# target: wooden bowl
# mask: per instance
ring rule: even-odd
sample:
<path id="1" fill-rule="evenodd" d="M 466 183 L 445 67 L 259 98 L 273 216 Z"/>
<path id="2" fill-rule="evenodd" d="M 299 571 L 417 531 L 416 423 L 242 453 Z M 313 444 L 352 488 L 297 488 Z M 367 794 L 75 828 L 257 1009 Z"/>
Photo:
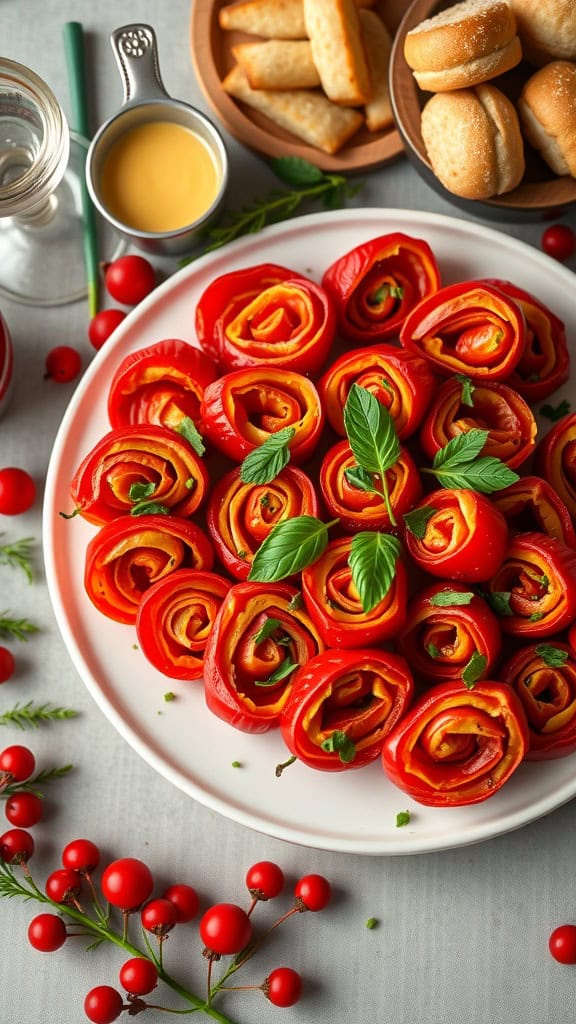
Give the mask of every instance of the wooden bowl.
<path id="1" fill-rule="evenodd" d="M 576 180 L 570 176 L 557 177 L 534 150 L 525 142 L 526 172 L 520 185 L 508 193 L 486 200 L 471 200 L 457 196 L 446 189 L 434 174 L 422 139 L 420 128 L 421 109 L 432 94 L 420 90 L 404 57 L 404 41 L 408 32 L 424 20 L 453 5 L 453 0 L 414 0 L 396 31 L 391 58 L 390 83 L 392 103 L 397 126 L 405 147 L 407 156 L 427 183 L 446 199 L 473 215 L 506 221 L 542 220 L 560 216 L 576 203 Z M 523 61 L 517 68 L 492 80 L 493 84 L 515 102 L 525 81 L 536 69 Z"/>
<path id="2" fill-rule="evenodd" d="M 262 114 L 238 102 L 223 91 L 220 83 L 235 62 L 230 49 L 238 42 L 255 41 L 256 37 L 237 32 L 227 32 L 220 29 L 218 23 L 218 11 L 232 0 L 194 0 L 190 25 L 191 55 L 197 78 L 207 100 L 222 125 L 239 141 L 254 151 L 266 157 L 292 156 L 301 157 L 313 163 L 324 171 L 346 173 L 364 172 L 386 164 L 402 156 L 404 151 L 399 132 L 394 128 L 374 134 L 362 128 L 337 154 L 331 155 L 309 146 L 272 122 Z M 409 5 L 409 0 L 387 0 L 382 5 L 382 13 L 389 30 L 394 33 Z"/>

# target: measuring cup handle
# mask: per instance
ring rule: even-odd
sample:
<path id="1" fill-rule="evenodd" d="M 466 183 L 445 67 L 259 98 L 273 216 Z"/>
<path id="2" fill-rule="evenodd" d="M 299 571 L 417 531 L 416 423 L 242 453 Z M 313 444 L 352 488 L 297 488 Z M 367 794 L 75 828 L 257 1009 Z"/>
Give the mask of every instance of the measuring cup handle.
<path id="1" fill-rule="evenodd" d="M 168 95 L 165 89 L 160 75 L 156 36 L 151 26 L 137 23 L 123 26 L 115 30 L 111 36 L 111 43 L 124 85 L 124 103 L 159 97 L 165 99 Z"/>

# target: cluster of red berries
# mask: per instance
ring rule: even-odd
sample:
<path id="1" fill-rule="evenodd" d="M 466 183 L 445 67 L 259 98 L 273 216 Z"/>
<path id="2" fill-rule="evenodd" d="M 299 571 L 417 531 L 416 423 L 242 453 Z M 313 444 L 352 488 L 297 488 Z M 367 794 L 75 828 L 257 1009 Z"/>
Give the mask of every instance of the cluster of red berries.
<path id="1" fill-rule="evenodd" d="M 104 267 L 104 281 L 107 292 L 116 301 L 126 306 L 136 306 L 156 287 L 156 272 L 148 260 L 139 255 L 125 255 Z M 116 328 L 126 317 L 126 312 L 118 308 L 107 308 L 99 311 L 92 319 L 89 325 L 89 339 L 94 349 L 100 349 Z"/>
<path id="2" fill-rule="evenodd" d="M 32 837 L 24 828 L 15 828 L 0 838 L 0 871 L 19 894 L 50 905 L 50 911 L 37 914 L 28 925 L 28 940 L 37 951 L 52 952 L 62 947 L 70 934 L 82 933 L 123 946 L 130 955 L 118 971 L 119 988 L 100 984 L 88 992 L 83 1005 L 87 1018 L 95 1024 L 111 1024 L 126 1010 L 130 1016 L 149 1008 L 168 1009 L 145 1000 L 161 980 L 180 994 L 196 1010 L 210 1010 L 215 996 L 222 991 L 259 989 L 276 1007 L 289 1007 L 298 1001 L 302 992 L 302 978 L 292 967 L 278 966 L 259 984 L 241 985 L 229 984 L 231 977 L 254 956 L 269 933 L 289 918 L 304 911 L 318 912 L 326 907 L 331 897 L 330 883 L 320 874 L 303 875 L 295 885 L 292 904 L 260 935 L 253 930 L 252 913 L 259 903 L 277 898 L 286 887 L 283 870 L 270 860 L 253 864 L 244 876 L 250 899 L 246 909 L 236 903 L 224 902 L 210 905 L 200 917 L 198 929 L 203 955 L 208 964 L 207 999 L 202 999 L 186 990 L 165 971 L 162 945 L 173 928 L 191 921 L 199 914 L 200 900 L 196 889 L 185 883 L 170 884 L 159 896 L 153 895 L 154 879 L 148 865 L 130 856 L 113 861 L 105 867 L 96 883 L 94 875 L 102 860 L 97 845 L 86 837 L 69 842 L 62 851 L 61 866 L 48 875 L 43 892 L 33 882 L 28 863 L 35 849 Z M 29 777 L 34 765 L 24 754 L 25 748 L 12 747 L 0 753 L 0 779 L 10 777 L 13 781 Z M 138 919 L 146 940 L 144 952 L 128 940 L 129 920 Z M 217 980 L 213 980 L 213 966 L 225 956 L 232 957 Z M 122 914 L 123 932 L 115 931 L 111 919 L 114 908 Z M 11 865 L 21 866 L 25 882 L 17 882 Z M 84 909 L 86 898 L 91 902 L 91 913 Z M 222 1013 L 218 1019 L 229 1021 Z"/>
<path id="3" fill-rule="evenodd" d="M 0 836 L 0 855 L 4 861 L 10 862 L 25 854 L 27 859 L 34 852 L 34 842 L 32 837 L 26 830 L 37 824 L 41 819 L 43 811 L 42 800 L 38 793 L 26 787 L 35 770 L 36 764 L 34 755 L 28 747 L 15 744 L 7 747 L 0 751 L 0 794 L 5 797 L 5 816 L 14 827 Z"/>

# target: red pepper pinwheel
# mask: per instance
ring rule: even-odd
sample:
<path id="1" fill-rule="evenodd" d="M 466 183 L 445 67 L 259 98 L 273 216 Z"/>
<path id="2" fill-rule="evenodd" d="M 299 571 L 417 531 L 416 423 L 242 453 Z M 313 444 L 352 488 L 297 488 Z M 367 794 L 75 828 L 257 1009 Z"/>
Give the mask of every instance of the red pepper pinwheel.
<path id="1" fill-rule="evenodd" d="M 237 580 L 245 580 L 248 576 L 255 552 L 277 523 L 301 515 L 318 516 L 318 502 L 314 486 L 309 477 L 299 468 L 287 465 L 269 484 L 243 483 L 239 467 L 224 475 L 215 485 L 208 499 L 206 511 L 207 526 L 217 554 L 227 571 Z"/>
<path id="2" fill-rule="evenodd" d="M 351 387 L 354 383 L 372 392 L 388 410 L 393 420 L 398 438 L 402 441 L 412 435 L 421 424 L 434 393 L 436 378 L 428 361 L 391 344 L 381 344 L 349 351 L 342 355 L 327 369 L 318 382 L 318 390 L 329 422 L 335 432 L 342 437 L 346 436 L 343 411 Z"/>
<path id="3" fill-rule="evenodd" d="M 405 517 L 405 542 L 408 552 L 419 567 L 435 577 L 447 578 L 471 583 L 489 580 L 499 568 L 507 550 L 508 528 L 505 517 L 490 498 L 473 490 L 441 488 L 432 492 Z"/>
<path id="4" fill-rule="evenodd" d="M 570 371 L 570 358 L 568 350 L 564 323 L 545 305 L 534 296 L 508 281 L 499 279 L 488 279 L 487 283 L 496 287 L 518 303 L 523 310 L 526 322 L 526 337 L 524 353 L 507 382 L 531 403 L 542 401 L 568 380 Z"/>
<path id="5" fill-rule="evenodd" d="M 136 631 L 140 648 L 147 659 L 159 672 L 171 678 L 185 680 L 201 679 L 203 671 L 203 653 L 219 608 L 230 587 L 229 581 L 215 573 L 191 569 L 180 569 L 154 583 L 144 594 L 139 604 L 136 622 Z"/>
<path id="6" fill-rule="evenodd" d="M 279 725 L 280 715 L 290 695 L 296 670 L 325 648 L 309 614 L 299 599 L 298 590 L 286 583 L 260 583 L 242 582 L 233 585 L 224 599 L 212 629 L 204 654 L 205 697 L 208 708 L 219 717 L 241 731 L 259 734 Z"/>
<path id="7" fill-rule="evenodd" d="M 290 697 L 280 717 L 282 736 L 291 754 L 308 766 L 322 771 L 338 771 L 361 768 L 380 757 L 383 739 L 407 710 L 413 695 L 413 680 L 408 664 L 401 656 L 383 650 L 366 648 L 339 652 L 327 650 L 313 658 L 296 673 Z"/>
<path id="8" fill-rule="evenodd" d="M 458 679 L 466 685 L 474 685 L 478 679 L 492 677 L 502 650 L 502 634 L 498 618 L 484 599 L 461 584 L 443 581 L 424 587 L 408 604 L 406 623 L 396 639 L 397 647 L 409 663 L 416 677 L 428 683 Z"/>
<path id="9" fill-rule="evenodd" d="M 555 640 L 550 643 L 533 644 L 524 647 L 511 656 L 501 668 L 499 675 L 501 680 L 512 687 L 522 703 L 528 723 L 530 742 L 526 760 L 541 760 L 561 757 L 576 751 L 576 662 L 570 647 Z"/>
<path id="10" fill-rule="evenodd" d="M 132 624 L 136 622 L 138 607 L 143 595 L 154 583 L 181 568 L 192 568 L 209 571 L 213 569 L 214 555 L 210 540 L 198 526 L 189 520 L 167 515 L 145 515 L 141 517 L 122 516 L 104 525 L 87 545 L 84 582 L 87 594 L 97 609 L 109 618 L 119 622 Z"/>
<path id="11" fill-rule="evenodd" d="M 240 309 L 237 295 L 232 305 L 223 310 L 214 325 L 220 365 L 225 372 L 260 365 L 315 374 L 321 369 L 333 344 L 336 331 L 336 316 L 332 303 L 327 294 L 320 286 L 304 277 L 293 277 L 266 288 L 250 299 Z"/>
<path id="12" fill-rule="evenodd" d="M 336 307 L 340 330 L 347 340 L 363 345 L 372 342 L 380 342 L 396 335 L 411 309 L 426 296 L 437 291 L 440 285 L 440 274 L 434 254 L 426 242 L 399 232 L 394 232 L 371 240 L 356 247 L 335 261 L 324 273 L 321 284 L 332 298 Z"/>
<path id="13" fill-rule="evenodd" d="M 541 477 L 532 475 L 522 477 L 507 487 L 494 494 L 492 500 L 506 518 L 510 529 L 516 532 L 539 532 L 551 535 L 570 547 L 576 548 L 576 532 L 567 507 L 551 485 Z"/>
<path id="14" fill-rule="evenodd" d="M 170 338 L 134 352 L 124 358 L 113 375 L 108 394 L 108 415 L 112 428 L 119 428 L 138 423 L 150 423 L 162 425 L 177 430 L 184 419 L 189 418 L 198 426 L 200 403 L 206 386 L 218 379 L 218 370 L 215 363 L 201 350 L 182 340 Z"/>
<path id="15" fill-rule="evenodd" d="M 551 485 L 566 506 L 573 520 L 576 521 L 576 412 L 565 416 L 556 423 L 541 440 L 536 450 L 535 463 L 537 470 Z"/>
<path id="16" fill-rule="evenodd" d="M 263 444 L 270 435 L 286 427 L 292 427 L 295 433 L 289 443 L 291 461 L 297 463 L 305 461 L 314 451 L 319 441 L 324 422 L 324 414 L 316 388 L 308 378 L 296 372 L 262 367 L 252 367 L 248 369 L 230 372 L 206 388 L 201 408 L 202 432 L 217 449 L 234 461 L 240 462 L 253 450 Z"/>
<path id="17" fill-rule="evenodd" d="M 409 709 L 398 724 L 384 740 L 382 751 L 382 762 L 385 773 L 393 783 L 419 803 L 428 806 L 462 806 L 481 802 L 496 793 L 518 768 L 528 749 L 528 729 L 523 709 L 518 697 L 508 685 L 493 681 L 482 681 L 469 690 L 461 682 L 451 681 L 432 686 L 416 704 Z"/>
<path id="18" fill-rule="evenodd" d="M 108 432 L 90 451 L 77 469 L 71 484 L 71 494 L 80 515 L 92 523 L 100 525 L 126 513 L 137 515 L 161 506 L 160 511 L 185 518 L 194 514 L 203 502 L 208 489 L 208 474 L 203 462 L 184 438 L 165 427 L 144 424 L 137 425 Z"/>
<path id="19" fill-rule="evenodd" d="M 521 465 L 535 449 L 537 426 L 533 413 L 523 398 L 513 389 L 506 384 L 495 381 L 475 384 L 469 405 L 466 399 L 466 390 L 456 378 L 444 382 L 437 391 L 419 435 L 423 450 L 430 459 L 454 437 L 474 429 L 488 430 L 488 436 L 481 455 L 496 457 L 513 469 Z"/>
<path id="20" fill-rule="evenodd" d="M 262 292 L 288 279 L 299 276 L 294 270 L 277 264 L 265 263 L 251 266 L 220 275 L 208 285 L 198 300 L 195 315 L 195 325 L 197 337 L 201 347 L 216 363 L 220 364 L 221 354 L 220 346 L 221 336 L 217 327 L 223 316 L 229 321 L 234 319 L 246 306 Z"/>
<path id="21" fill-rule="evenodd" d="M 408 316 L 401 330 L 400 341 L 409 350 L 427 357 L 439 373 L 446 375 L 458 373 L 471 377 L 474 381 L 487 380 L 502 380 L 510 375 L 522 358 L 525 348 L 526 327 L 524 314 L 519 304 L 498 289 L 481 281 L 468 281 L 447 286 L 421 301 Z"/>
<path id="22" fill-rule="evenodd" d="M 381 493 L 362 489 L 354 484 L 347 474 L 358 466 L 347 440 L 336 442 L 326 453 L 320 467 L 320 486 L 325 505 L 331 515 L 339 519 L 343 529 L 351 533 L 361 530 L 378 530 L 390 528 L 391 524 L 387 505 Z M 408 449 L 402 448 L 399 459 L 385 474 L 391 508 L 396 521 L 418 501 L 423 489 L 419 471 Z"/>
<path id="23" fill-rule="evenodd" d="M 386 594 L 369 613 L 364 611 L 349 562 L 353 537 L 345 536 L 329 542 L 322 556 L 302 571 L 302 593 L 306 607 L 316 627 L 326 646 L 336 648 L 350 648 L 370 646 L 392 639 L 404 624 L 407 604 L 407 573 L 403 562 L 398 558 L 394 577 Z"/>
<path id="24" fill-rule="evenodd" d="M 513 536 L 506 556 L 496 574 L 487 584 L 490 603 L 500 617 L 501 628 L 505 633 L 530 639 L 547 638 L 570 626 L 576 617 L 576 552 L 555 538 L 542 533 L 532 532 Z"/>

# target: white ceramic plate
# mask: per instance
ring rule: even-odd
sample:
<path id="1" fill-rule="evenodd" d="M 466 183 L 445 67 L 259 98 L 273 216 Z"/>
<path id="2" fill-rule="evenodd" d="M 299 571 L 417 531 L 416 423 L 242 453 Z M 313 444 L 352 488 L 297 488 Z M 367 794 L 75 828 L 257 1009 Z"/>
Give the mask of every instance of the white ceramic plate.
<path id="1" fill-rule="evenodd" d="M 108 386 L 117 364 L 130 352 L 172 335 L 194 342 L 194 311 L 197 298 L 212 279 L 229 270 L 266 261 L 281 263 L 319 280 L 326 266 L 361 242 L 396 229 L 427 240 L 439 261 L 444 283 L 476 276 L 504 276 L 543 299 L 566 323 L 573 340 L 576 333 L 573 274 L 535 249 L 485 227 L 439 215 L 397 210 L 369 209 L 311 215 L 269 228 L 190 264 L 166 282 L 128 316 L 109 345 L 100 350 L 77 389 L 64 418 L 54 446 L 46 486 L 44 540 L 48 584 L 57 621 L 74 664 L 93 697 L 113 725 L 155 770 L 198 801 L 234 820 L 269 835 L 315 848 L 374 855 L 420 853 L 475 843 L 519 827 L 555 809 L 576 795 L 576 757 L 522 766 L 504 788 L 482 804 L 466 808 L 432 809 L 415 805 L 385 779 L 377 763 L 365 769 L 334 774 L 318 772 L 296 762 L 278 780 L 273 767 L 287 755 L 278 734 L 255 736 L 240 733 L 213 716 L 205 707 L 201 685 L 176 683 L 156 672 L 135 647 L 135 629 L 109 621 L 95 610 L 82 589 L 85 546 L 96 529 L 79 518 L 66 522 L 58 513 L 70 508 L 69 483 L 81 459 L 109 427 L 105 410 Z M 396 828 L 396 814 L 409 807 L 412 814 L 408 826 Z M 162 699 L 167 689 L 177 693 L 177 699 L 169 704 Z"/>

